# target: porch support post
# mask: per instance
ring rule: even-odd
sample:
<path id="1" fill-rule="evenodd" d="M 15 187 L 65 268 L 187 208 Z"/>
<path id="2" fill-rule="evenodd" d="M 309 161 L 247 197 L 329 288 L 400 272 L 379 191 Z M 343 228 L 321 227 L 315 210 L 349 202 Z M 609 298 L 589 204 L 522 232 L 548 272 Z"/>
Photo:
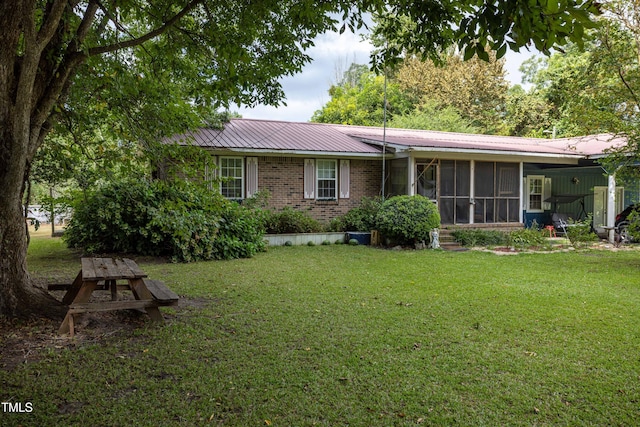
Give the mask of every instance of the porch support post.
<path id="1" fill-rule="evenodd" d="M 474 225 L 475 220 L 474 216 L 475 210 L 475 160 L 470 160 L 470 189 L 469 212 L 469 223 Z"/>
<path id="2" fill-rule="evenodd" d="M 524 224 L 524 186 L 525 188 L 524 181 L 524 163 L 520 161 L 519 166 L 519 202 L 520 200 L 519 207 L 519 222 Z"/>
<path id="3" fill-rule="evenodd" d="M 409 183 L 407 191 L 409 196 L 413 196 L 417 194 L 416 183 L 415 178 L 416 180 L 416 174 L 417 162 L 412 153 L 407 160 L 408 164 L 408 168 L 407 172 L 408 174 L 407 178 Z"/>
<path id="4" fill-rule="evenodd" d="M 615 232 L 614 228 L 615 224 L 616 190 L 616 185 L 615 174 L 613 174 L 608 176 L 607 206 L 607 211 L 606 224 L 608 231 L 608 239 L 610 243 L 615 243 Z"/>

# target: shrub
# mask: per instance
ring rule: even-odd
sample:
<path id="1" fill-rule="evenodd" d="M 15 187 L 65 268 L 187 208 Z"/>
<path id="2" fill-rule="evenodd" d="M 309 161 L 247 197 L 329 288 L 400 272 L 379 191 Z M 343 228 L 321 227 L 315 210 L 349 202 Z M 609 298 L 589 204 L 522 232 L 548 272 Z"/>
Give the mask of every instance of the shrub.
<path id="1" fill-rule="evenodd" d="M 597 236 L 592 230 L 592 216 L 590 213 L 585 220 L 579 221 L 570 221 L 568 226 L 566 228 L 567 237 L 573 246 L 577 248 L 588 246 L 592 242 L 597 240 Z"/>
<path id="2" fill-rule="evenodd" d="M 349 245 L 355 246 L 359 245 L 359 243 L 357 239 L 350 239 L 348 243 L 349 243 Z"/>
<path id="3" fill-rule="evenodd" d="M 155 256 L 169 256 L 178 261 L 190 261 L 206 259 L 225 259 L 251 256 L 265 247 L 262 237 L 264 233 L 260 219 L 252 212 L 222 198 L 219 194 L 185 181 L 114 181 L 76 201 L 72 218 L 65 231 L 65 239 L 68 246 L 83 248 L 87 253 L 111 252 L 130 253 Z"/>
<path id="4" fill-rule="evenodd" d="M 513 231 L 508 234 L 507 243 L 508 245 L 518 249 L 524 249 L 539 246 L 545 246 L 547 243 L 546 237 L 542 231 L 534 227 L 530 228 L 525 228 Z"/>
<path id="5" fill-rule="evenodd" d="M 470 229 L 459 229 L 453 231 L 452 234 L 455 240 L 463 246 L 469 247 L 480 246 L 492 246 L 507 244 L 507 234 L 503 232 L 494 230 Z"/>
<path id="6" fill-rule="evenodd" d="M 324 231 L 321 223 L 311 217 L 305 212 L 294 209 L 290 207 L 285 207 L 281 212 L 271 212 L 265 215 L 265 229 L 267 233 L 274 234 L 299 233 L 311 233 Z"/>
<path id="7" fill-rule="evenodd" d="M 332 231 L 358 231 L 367 232 L 376 228 L 376 217 L 382 204 L 381 198 L 373 198 L 363 197 L 359 206 L 348 211 L 345 215 L 338 217 L 331 221 L 329 228 Z"/>
<path id="8" fill-rule="evenodd" d="M 436 205 L 427 198 L 422 196 L 417 195 L 415 196 L 395 196 L 385 201 L 382 205 L 376 217 L 376 227 L 385 237 L 398 244 L 411 244 L 421 241 L 429 241 L 429 234 L 432 229 L 440 227 L 440 216 Z"/>
<path id="9" fill-rule="evenodd" d="M 636 242 L 640 241 L 640 213 L 634 210 L 629 214 L 628 219 L 629 223 L 628 228 L 628 232 L 632 239 Z"/>

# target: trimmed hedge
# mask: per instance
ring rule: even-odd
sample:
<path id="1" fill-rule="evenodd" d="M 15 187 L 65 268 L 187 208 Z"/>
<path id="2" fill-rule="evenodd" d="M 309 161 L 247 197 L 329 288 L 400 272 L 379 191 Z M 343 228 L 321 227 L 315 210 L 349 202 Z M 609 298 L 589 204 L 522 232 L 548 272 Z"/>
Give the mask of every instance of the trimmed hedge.
<path id="1" fill-rule="evenodd" d="M 428 242 L 430 238 L 429 234 L 432 229 L 440 227 L 441 218 L 436 205 L 427 198 L 419 195 L 413 196 L 396 196 L 384 201 L 376 217 L 376 227 L 381 232 L 384 237 L 389 239 L 396 244 L 411 244 L 422 241 Z"/>

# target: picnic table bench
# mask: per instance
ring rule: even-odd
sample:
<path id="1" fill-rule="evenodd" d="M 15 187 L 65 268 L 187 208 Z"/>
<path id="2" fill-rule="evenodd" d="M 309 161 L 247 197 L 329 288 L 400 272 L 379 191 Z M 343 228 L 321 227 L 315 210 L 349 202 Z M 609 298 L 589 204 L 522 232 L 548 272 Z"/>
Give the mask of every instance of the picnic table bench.
<path id="1" fill-rule="evenodd" d="M 63 298 L 62 303 L 70 307 L 59 329 L 60 334 L 68 333 L 73 336 L 74 332 L 74 316 L 84 313 L 129 309 L 144 309 L 153 321 L 161 323 L 165 320 L 157 307 L 174 305 L 178 303 L 179 297 L 164 284 L 160 281 L 147 278 L 147 274 L 131 259 L 95 258 L 81 258 L 81 269 L 71 285 L 50 285 L 48 290 L 68 290 Z M 91 295 L 97 290 L 111 291 L 111 300 L 90 302 Z M 129 290 L 134 295 L 135 300 L 118 300 L 118 291 Z"/>

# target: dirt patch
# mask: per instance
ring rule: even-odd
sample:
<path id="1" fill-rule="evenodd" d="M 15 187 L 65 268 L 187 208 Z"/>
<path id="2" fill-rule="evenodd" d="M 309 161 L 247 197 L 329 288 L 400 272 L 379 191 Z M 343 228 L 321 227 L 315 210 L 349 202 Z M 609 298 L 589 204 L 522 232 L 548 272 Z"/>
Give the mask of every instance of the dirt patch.
<path id="1" fill-rule="evenodd" d="M 150 319 L 144 312 L 137 310 L 119 310 L 121 311 L 88 313 L 79 316 L 74 337 L 67 335 L 59 335 L 57 332 L 63 319 L 55 320 L 43 318 L 28 320 L 13 320 L 0 318 L 0 369 L 10 371 L 22 364 L 38 362 L 47 351 L 56 351 L 79 348 L 89 345 L 99 344 L 118 336 L 129 336 L 136 330 L 149 323 Z M 188 317 L 193 311 L 207 307 L 212 304 L 214 300 L 202 298 L 181 298 L 178 305 L 169 310 L 163 311 L 164 321 L 173 321 L 178 320 L 182 317 Z"/>

